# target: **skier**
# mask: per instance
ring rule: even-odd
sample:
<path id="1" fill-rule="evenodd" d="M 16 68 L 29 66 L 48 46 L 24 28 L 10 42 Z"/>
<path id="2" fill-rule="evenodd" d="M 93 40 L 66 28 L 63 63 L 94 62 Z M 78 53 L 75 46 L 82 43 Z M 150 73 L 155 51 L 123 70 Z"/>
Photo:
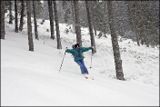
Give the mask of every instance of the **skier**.
<path id="1" fill-rule="evenodd" d="M 71 53 L 73 55 L 74 59 L 75 62 L 80 66 L 81 72 L 85 77 L 86 79 L 90 77 L 89 76 L 88 74 L 89 74 L 87 69 L 84 63 L 84 59 L 83 52 L 87 52 L 87 51 L 95 49 L 92 47 L 81 47 L 78 43 L 72 46 L 73 49 L 68 49 L 67 47 L 66 51 L 67 53 Z"/>

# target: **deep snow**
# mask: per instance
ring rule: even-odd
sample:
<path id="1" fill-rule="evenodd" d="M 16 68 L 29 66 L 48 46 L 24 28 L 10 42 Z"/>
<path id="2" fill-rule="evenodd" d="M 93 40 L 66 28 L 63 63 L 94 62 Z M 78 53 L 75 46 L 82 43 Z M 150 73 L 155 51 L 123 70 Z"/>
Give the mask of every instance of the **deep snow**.
<path id="1" fill-rule="evenodd" d="M 50 33 L 46 31 L 47 27 L 49 30 L 49 21 L 46 21 L 43 26 L 39 24 L 39 28 L 38 28 L 40 39 L 39 41 L 34 39 L 35 52 L 28 51 L 28 43 L 27 39 L 26 24 L 23 32 L 18 33 L 14 33 L 14 26 L 12 25 L 6 24 L 6 39 L 1 41 L 1 100 L 2 106 L 63 106 L 61 105 L 69 106 L 73 105 L 80 106 L 88 105 L 93 106 L 103 106 L 101 105 L 110 106 L 126 106 L 141 106 L 139 105 L 147 106 L 159 106 L 159 48 L 154 48 L 142 46 L 138 47 L 133 41 L 124 39 L 119 42 L 120 45 L 123 63 L 123 68 L 126 80 L 127 81 L 120 81 L 115 78 L 114 62 L 113 57 L 112 47 L 110 35 L 108 35 L 108 38 L 104 38 L 98 39 L 96 36 L 97 49 L 97 53 L 93 57 L 93 62 L 92 69 L 89 69 L 90 64 L 91 52 L 87 52 L 84 54 L 85 58 L 85 62 L 88 68 L 91 75 L 94 76 L 95 80 L 87 80 L 80 74 L 80 70 L 70 54 L 66 54 L 63 66 L 61 72 L 58 72 L 63 56 L 64 51 L 66 46 L 69 47 L 75 42 L 75 34 L 73 33 L 66 34 L 65 32 L 66 24 L 60 24 L 60 28 L 62 41 L 63 50 L 56 50 L 56 40 L 51 40 L 49 37 Z M 87 28 L 82 28 L 83 46 L 90 46 L 90 39 Z"/>

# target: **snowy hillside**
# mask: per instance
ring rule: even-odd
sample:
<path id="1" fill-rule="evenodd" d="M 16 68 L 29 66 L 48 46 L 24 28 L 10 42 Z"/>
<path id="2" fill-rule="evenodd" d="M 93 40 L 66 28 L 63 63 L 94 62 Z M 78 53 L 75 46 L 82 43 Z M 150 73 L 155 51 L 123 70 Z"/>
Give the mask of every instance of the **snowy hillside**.
<path id="1" fill-rule="evenodd" d="M 96 38 L 97 48 L 97 53 L 93 57 L 93 62 L 92 69 L 89 69 L 91 61 L 91 51 L 84 54 L 87 67 L 90 73 L 96 79 L 92 80 L 87 80 L 80 74 L 80 70 L 77 64 L 73 60 L 72 56 L 69 54 L 66 55 L 61 72 L 58 72 L 63 56 L 66 47 L 71 47 L 75 42 L 75 34 L 71 33 L 66 34 L 65 31 L 66 25 L 61 23 L 60 27 L 62 42 L 63 50 L 56 50 L 56 40 L 50 40 L 50 33 L 45 30 L 50 28 L 49 21 L 45 21 L 44 25 L 39 24 L 38 30 L 39 32 L 40 40 L 34 40 L 35 51 L 33 52 L 28 51 L 28 42 L 26 28 L 26 24 L 23 32 L 17 33 L 14 32 L 14 25 L 9 25 L 6 21 L 6 39 L 1 41 L 1 100 L 2 106 L 64 106 L 72 106 L 70 105 L 79 106 L 86 106 L 88 105 L 93 106 L 97 105 L 98 106 L 126 106 L 141 106 L 139 105 L 148 106 L 159 106 L 159 48 L 148 48 L 144 46 L 138 47 L 133 41 L 129 40 L 123 40 L 119 41 L 123 63 L 123 68 L 126 80 L 127 81 L 120 81 L 115 78 L 114 62 L 113 57 L 112 47 L 110 35 L 108 35 L 108 38 Z M 83 46 L 90 47 L 90 40 L 89 33 L 87 28 L 83 28 L 82 31 Z M 39 23 L 42 20 L 38 20 Z"/>

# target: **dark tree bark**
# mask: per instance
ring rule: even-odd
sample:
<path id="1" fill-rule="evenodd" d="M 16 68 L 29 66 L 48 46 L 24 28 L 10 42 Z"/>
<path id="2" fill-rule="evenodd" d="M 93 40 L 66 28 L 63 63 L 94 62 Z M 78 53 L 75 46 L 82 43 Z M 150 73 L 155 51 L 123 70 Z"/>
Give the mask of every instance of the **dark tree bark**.
<path id="1" fill-rule="evenodd" d="M 13 24 L 12 19 L 13 21 L 12 9 L 12 1 L 9 1 L 9 24 Z"/>
<path id="2" fill-rule="evenodd" d="M 87 13 L 88 23 L 90 35 L 91 42 L 91 46 L 94 47 L 94 50 L 92 50 L 92 53 L 96 53 L 96 47 L 94 35 L 93 31 L 93 27 L 91 19 L 90 7 L 88 1 L 87 0 L 85 1 L 86 3 L 86 7 Z"/>
<path id="3" fill-rule="evenodd" d="M 60 37 L 59 24 L 58 16 L 57 7 L 56 1 L 53 1 L 54 7 L 55 18 L 56 30 L 57 44 L 57 49 L 62 49 L 61 41 Z"/>
<path id="4" fill-rule="evenodd" d="M 94 31 L 96 37 L 97 35 L 97 31 L 95 26 L 94 25 Z"/>
<path id="5" fill-rule="evenodd" d="M 18 33 L 18 12 L 17 7 L 18 9 L 17 4 L 17 0 L 15 0 L 15 7 L 14 5 L 15 9 L 15 32 Z"/>
<path id="6" fill-rule="evenodd" d="M 51 39 L 55 39 L 54 32 L 54 22 L 53 18 L 54 20 L 53 15 L 53 9 L 52 0 L 48 0 L 48 8 L 50 21 L 50 27 L 51 35 Z"/>
<path id="7" fill-rule="evenodd" d="M 34 22 L 34 27 L 35 39 L 39 40 L 38 34 L 37 25 L 36 12 L 36 7 L 35 9 L 36 4 L 35 1 L 32 1 L 33 10 Z"/>
<path id="8" fill-rule="evenodd" d="M 108 9 L 109 21 L 109 25 L 111 33 L 112 43 L 113 48 L 114 58 L 115 65 L 116 75 L 117 79 L 122 80 L 124 80 L 123 68 L 122 67 L 122 62 L 119 48 L 118 39 L 116 34 L 115 29 L 113 25 L 113 15 L 112 11 L 113 13 L 112 8 L 112 1 L 108 1 L 107 5 Z"/>
<path id="9" fill-rule="evenodd" d="M 22 31 L 23 29 L 24 22 L 24 18 L 25 14 L 24 16 L 25 7 L 24 0 L 22 0 L 21 3 L 21 14 L 20 23 L 19 30 Z"/>
<path id="10" fill-rule="evenodd" d="M 1 20 L 0 25 L 1 23 L 1 29 L 0 27 L 1 31 L 0 29 L 0 35 L 1 39 L 5 39 L 5 1 L 3 0 L 0 1 L 1 8 L 0 12 Z"/>
<path id="11" fill-rule="evenodd" d="M 24 13 L 25 7 L 24 0 L 21 0 L 21 12 L 20 23 L 19 30 L 22 31 L 23 30 L 24 20 Z"/>
<path id="12" fill-rule="evenodd" d="M 78 43 L 82 46 L 81 33 L 80 21 L 79 16 L 79 9 L 78 0 L 74 0 L 73 3 L 74 3 L 74 7 L 75 19 L 75 29 L 77 42 Z"/>
<path id="13" fill-rule="evenodd" d="M 27 21 L 28 35 L 28 39 L 29 51 L 34 51 L 34 47 L 32 33 L 32 29 L 31 16 L 31 1 L 26 1 L 27 13 Z"/>

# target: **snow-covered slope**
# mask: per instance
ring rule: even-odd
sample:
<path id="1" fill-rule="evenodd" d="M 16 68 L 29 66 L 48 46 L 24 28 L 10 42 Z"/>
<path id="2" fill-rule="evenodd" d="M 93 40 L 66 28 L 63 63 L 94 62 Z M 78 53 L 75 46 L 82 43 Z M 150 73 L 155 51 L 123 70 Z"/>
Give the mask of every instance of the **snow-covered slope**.
<path id="1" fill-rule="evenodd" d="M 77 105 L 81 106 L 88 105 L 92 106 L 97 105 L 114 106 L 118 105 L 119 106 L 129 105 L 158 106 L 159 104 L 159 52 L 158 48 L 148 48 L 144 46 L 137 47 L 135 43 L 130 40 L 124 40 L 120 41 L 121 52 L 122 56 L 123 64 L 123 68 L 126 80 L 127 81 L 120 81 L 115 79 L 115 75 L 114 64 L 111 40 L 109 34 L 107 38 L 102 38 L 100 39 L 96 38 L 97 48 L 97 53 L 93 57 L 93 62 L 92 69 L 89 69 L 90 66 L 91 52 L 84 53 L 86 64 L 89 70 L 90 74 L 94 76 L 95 80 L 87 80 L 80 74 L 80 70 L 77 64 L 73 60 L 72 56 L 68 54 L 66 55 L 61 72 L 58 72 L 63 56 L 64 51 L 66 47 L 71 47 L 72 44 L 75 43 L 75 34 L 71 33 L 66 34 L 65 31 L 66 25 L 61 23 L 60 27 L 63 49 L 58 51 L 56 48 L 56 40 L 51 40 L 49 36 L 51 34 L 45 30 L 48 28 L 49 30 L 49 21 L 46 21 L 43 26 L 39 24 L 39 32 L 40 40 L 34 40 L 35 51 L 33 52 L 28 51 L 28 43 L 27 39 L 26 24 L 23 32 L 18 33 L 14 33 L 13 25 L 6 24 L 6 39 L 1 41 L 1 100 L 2 106 L 47 106 L 60 106 L 64 105 L 66 106 Z M 90 46 L 89 34 L 87 29 L 83 27 L 82 31 L 83 45 L 86 46 Z"/>

